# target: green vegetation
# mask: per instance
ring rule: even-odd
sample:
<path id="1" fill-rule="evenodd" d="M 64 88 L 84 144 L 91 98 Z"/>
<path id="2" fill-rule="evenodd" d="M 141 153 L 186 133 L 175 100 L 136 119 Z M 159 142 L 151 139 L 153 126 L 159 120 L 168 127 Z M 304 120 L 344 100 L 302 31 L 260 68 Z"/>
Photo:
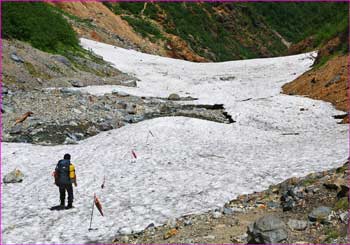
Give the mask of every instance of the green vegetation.
<path id="1" fill-rule="evenodd" d="M 276 36 L 264 27 L 270 28 L 278 32 L 288 41 L 296 43 L 310 36 L 314 36 L 313 48 L 318 47 L 348 28 L 348 3 L 342 3 L 236 3 L 166 3 L 137 3 L 122 2 L 118 3 L 103 3 L 115 13 L 120 15 L 132 25 L 135 31 L 140 33 L 144 37 L 148 37 L 153 41 L 161 38 L 159 30 L 149 20 L 158 22 L 165 32 L 179 36 L 198 54 L 213 60 L 220 61 L 278 55 L 283 54 L 287 49 Z M 223 17 L 216 11 L 218 7 L 225 9 L 227 16 Z M 347 41 L 338 50 L 343 53 L 347 52 Z"/>
<path id="2" fill-rule="evenodd" d="M 122 2 L 120 3 L 103 3 L 115 13 L 120 15 L 131 24 L 135 31 L 140 33 L 144 37 L 149 37 L 152 42 L 162 37 L 161 33 L 157 27 L 152 26 L 152 22 L 146 19 L 155 21 L 161 24 L 165 32 L 179 36 L 188 43 L 191 48 L 197 53 L 202 56 L 210 59 L 219 61 L 230 60 L 240 58 L 252 58 L 260 56 L 255 47 L 252 47 L 233 37 L 231 29 L 224 26 L 213 9 L 215 5 L 207 3 L 146 3 L 132 3 Z M 271 49 L 274 54 L 278 54 L 284 47 L 276 37 L 271 38 L 275 50 Z M 255 20 L 245 17 L 244 21 L 249 23 Z"/>
<path id="3" fill-rule="evenodd" d="M 164 39 L 164 37 L 161 33 L 157 26 L 156 26 L 149 21 L 145 20 L 146 19 L 141 19 L 129 16 L 123 16 L 122 18 L 124 19 L 136 30 L 144 37 L 148 37 L 150 40 L 154 42 L 159 39 Z"/>
<path id="4" fill-rule="evenodd" d="M 335 205 L 335 208 L 334 208 L 336 211 L 341 210 L 348 210 L 349 205 L 348 200 L 348 199 L 349 198 L 346 197 L 342 198 L 338 201 L 337 202 Z"/>
<path id="5" fill-rule="evenodd" d="M 262 15 L 268 24 L 289 41 L 296 43 L 311 35 L 315 35 L 316 39 L 316 45 L 320 44 L 323 41 L 328 39 L 346 28 L 348 20 L 348 3 L 313 3 L 309 2 L 303 3 L 298 3 L 250 3 L 246 5 L 257 15 Z"/>
<path id="6" fill-rule="evenodd" d="M 69 50 L 74 50 L 79 48 L 79 42 L 75 33 L 72 28 L 60 14 L 54 11 L 52 7 L 45 3 L 39 2 L 22 3 L 16 2 L 5 2 L 2 6 L 2 14 L 3 32 L 2 34 L 4 38 L 14 38 L 20 40 L 29 42 L 34 47 L 47 52 L 64 54 Z"/>
<path id="7" fill-rule="evenodd" d="M 340 237 L 340 233 L 339 231 L 334 229 L 335 228 L 330 229 L 332 228 L 327 228 L 325 231 L 325 235 L 327 236 L 325 240 L 323 241 L 326 243 L 330 243 L 335 239 L 339 238 Z"/>

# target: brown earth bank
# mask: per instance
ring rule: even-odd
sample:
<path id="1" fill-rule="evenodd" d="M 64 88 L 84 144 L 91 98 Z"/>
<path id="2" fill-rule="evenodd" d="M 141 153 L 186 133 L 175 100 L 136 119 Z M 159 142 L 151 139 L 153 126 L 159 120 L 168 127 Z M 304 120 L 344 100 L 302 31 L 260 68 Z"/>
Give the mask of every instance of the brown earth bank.
<path id="1" fill-rule="evenodd" d="M 101 41 L 112 44 L 116 44 L 114 39 L 121 39 L 135 45 L 143 51 L 154 54 L 166 55 L 165 50 L 160 46 L 152 43 L 135 33 L 131 26 L 119 16 L 110 11 L 103 3 L 99 2 L 55 2 L 53 4 L 70 14 L 78 17 L 90 23 L 89 25 L 85 25 L 72 23 L 74 28 L 78 35 L 98 41 Z M 115 38 L 114 34 L 119 38 Z M 100 32 L 100 35 L 96 34 Z"/>
<path id="2" fill-rule="evenodd" d="M 80 18 L 84 21 L 78 21 L 74 19 L 67 18 L 79 36 L 125 48 L 130 48 L 147 53 L 198 62 L 204 62 L 208 60 L 198 55 L 188 47 L 187 43 L 177 36 L 166 33 L 162 33 L 167 37 L 167 41 L 161 40 L 157 40 L 153 42 L 148 39 L 141 36 L 136 32 L 132 28 L 127 21 L 123 20 L 120 15 L 115 14 L 102 3 L 98 2 L 62 2 L 53 4 L 70 14 Z"/>
<path id="3" fill-rule="evenodd" d="M 349 88 L 347 71 L 348 67 L 348 56 L 342 55 L 336 55 L 325 64 L 318 68 L 315 68 L 305 73 L 293 81 L 283 86 L 283 93 L 291 95 L 300 95 L 309 97 L 314 99 L 327 101 L 333 104 L 337 110 L 341 110 L 345 112 L 349 110 L 348 103 L 348 95 L 347 93 Z M 348 116 L 342 121 L 348 123 L 349 121 Z"/>
<path id="4" fill-rule="evenodd" d="M 227 203 L 223 207 L 200 214 L 191 214 L 175 219 L 170 220 L 164 225 L 157 227 L 152 223 L 141 232 L 128 234 L 120 233 L 113 239 L 113 243 L 151 243 L 155 244 L 196 243 L 202 244 L 209 243 L 218 243 L 222 244 L 233 243 L 292 243 L 303 244 L 326 243 L 348 243 L 347 236 L 349 187 L 348 186 L 349 163 L 347 162 L 342 167 L 322 172 L 313 173 L 301 178 L 291 178 L 279 184 L 270 186 L 267 190 L 251 194 L 241 196 Z"/>

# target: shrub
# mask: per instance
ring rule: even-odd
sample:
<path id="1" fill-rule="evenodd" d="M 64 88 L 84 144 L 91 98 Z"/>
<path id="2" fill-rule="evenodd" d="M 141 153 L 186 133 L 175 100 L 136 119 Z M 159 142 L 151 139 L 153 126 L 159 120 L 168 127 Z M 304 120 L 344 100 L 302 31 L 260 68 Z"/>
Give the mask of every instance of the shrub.
<path id="1" fill-rule="evenodd" d="M 14 38 L 20 40 L 29 42 L 34 47 L 47 52 L 58 53 L 64 54 L 68 50 L 73 50 L 79 47 L 79 42 L 77 37 L 71 26 L 67 22 L 58 12 L 54 11 L 54 8 L 45 3 L 39 2 L 22 3 L 18 2 L 6 2 L 2 4 L 2 22 L 3 31 L 2 36 L 5 38 Z"/>

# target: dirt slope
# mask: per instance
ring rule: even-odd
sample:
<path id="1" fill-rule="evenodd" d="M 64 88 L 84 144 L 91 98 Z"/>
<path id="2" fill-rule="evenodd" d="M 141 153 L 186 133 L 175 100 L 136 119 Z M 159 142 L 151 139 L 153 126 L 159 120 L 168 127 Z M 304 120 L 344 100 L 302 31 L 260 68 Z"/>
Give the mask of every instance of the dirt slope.
<path id="1" fill-rule="evenodd" d="M 116 35 L 122 39 L 127 40 L 135 44 L 140 48 L 147 52 L 160 54 L 161 55 L 165 55 L 165 51 L 159 46 L 148 41 L 144 39 L 134 32 L 131 26 L 119 16 L 113 13 L 105 6 L 100 2 L 56 2 L 53 4 L 60 8 L 66 12 L 70 14 L 89 21 L 91 22 L 91 27 L 96 26 L 102 28 L 111 34 Z M 102 41 L 100 37 L 96 33 L 93 28 L 89 29 L 81 28 L 81 30 L 78 26 L 74 26 L 77 33 L 81 36 L 86 36 L 93 39 L 97 41 Z M 109 41 L 103 38 L 103 41 Z"/>
<path id="2" fill-rule="evenodd" d="M 347 80 L 347 69 L 348 63 L 347 56 L 336 56 L 330 60 L 324 65 L 317 69 L 313 69 L 299 77 L 295 80 L 283 86 L 283 92 L 287 94 L 292 94 L 305 95 L 311 98 L 325 101 L 330 102 L 338 109 L 344 111 L 348 111 L 348 96 L 347 91 L 349 87 Z"/>

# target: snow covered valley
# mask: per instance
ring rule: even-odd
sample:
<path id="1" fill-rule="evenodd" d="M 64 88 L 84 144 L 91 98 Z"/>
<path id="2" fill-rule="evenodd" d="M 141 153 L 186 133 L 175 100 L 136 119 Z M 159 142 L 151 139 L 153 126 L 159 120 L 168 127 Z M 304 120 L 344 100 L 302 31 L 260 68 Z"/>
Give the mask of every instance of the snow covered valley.
<path id="1" fill-rule="evenodd" d="M 85 243 L 94 241 L 109 242 L 119 232 L 140 231 L 151 223 L 162 224 L 171 218 L 190 213 L 195 213 L 218 207 L 240 194 L 262 190 L 292 176 L 300 176 L 342 165 L 348 154 L 348 126 L 339 124 L 332 116 L 343 113 L 336 110 L 328 103 L 301 97 L 280 94 L 281 86 L 310 69 L 315 53 L 285 57 L 214 63 L 196 63 L 144 54 L 81 38 L 82 45 L 100 55 L 121 71 L 134 75 L 140 79 L 136 88 L 119 86 L 99 86 L 76 88 L 88 93 L 101 95 L 115 91 L 125 92 L 133 95 L 165 97 L 172 93 L 199 99 L 190 103 L 207 104 L 222 104 L 236 122 L 231 124 L 225 124 L 185 117 L 164 117 L 127 125 L 119 129 L 108 131 L 82 141 L 76 145 L 43 146 L 19 143 L 2 143 L 2 173 L 8 173 L 17 167 L 26 175 L 22 183 L 2 185 L 2 243 Z M 65 153 L 70 153 L 77 170 L 78 187 L 74 189 L 76 208 L 61 212 L 52 212 L 48 208 L 59 203 L 58 189 L 53 183 L 52 173 L 58 160 L 62 158 Z M 99 230 L 88 231 L 93 193 L 99 197 L 106 217 L 95 213 L 93 227 Z M 137 155 L 137 159 L 132 158 L 132 149 Z M 105 189 L 100 188 L 105 176 Z"/>

